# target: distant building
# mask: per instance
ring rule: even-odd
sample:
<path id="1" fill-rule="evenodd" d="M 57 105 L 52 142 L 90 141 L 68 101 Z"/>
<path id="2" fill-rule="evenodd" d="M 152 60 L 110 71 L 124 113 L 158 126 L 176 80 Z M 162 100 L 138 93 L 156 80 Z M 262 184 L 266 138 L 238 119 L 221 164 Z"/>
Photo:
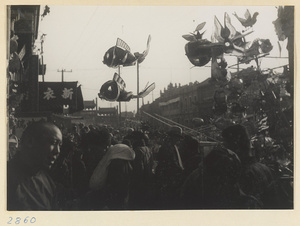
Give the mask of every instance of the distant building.
<path id="1" fill-rule="evenodd" d="M 97 105 L 96 104 L 94 100 L 86 100 L 88 101 L 84 101 L 84 109 L 85 111 L 90 110 L 96 110 Z"/>
<path id="2" fill-rule="evenodd" d="M 122 119 L 133 119 L 135 115 L 133 114 L 135 113 L 131 112 L 125 111 L 126 112 L 121 112 L 121 115 Z"/>
<path id="3" fill-rule="evenodd" d="M 97 113 L 96 123 L 99 124 L 109 125 L 113 127 L 119 127 L 119 121 L 118 112 L 118 108 L 98 108 Z"/>
<path id="4" fill-rule="evenodd" d="M 8 103 L 8 109 L 10 112 L 15 111 L 17 115 L 26 112 L 34 112 L 38 111 L 38 84 L 39 68 L 40 64 L 39 60 L 39 56 L 34 53 L 33 49 L 35 41 L 38 37 L 38 31 L 40 12 L 40 6 L 38 5 L 23 6 L 19 5 L 13 5 L 11 6 L 7 6 L 7 32 L 8 46 L 7 52 L 8 72 L 7 70 L 8 78 L 8 92 L 9 96 Z"/>
<path id="5" fill-rule="evenodd" d="M 180 84 L 176 84 L 170 83 L 167 88 L 164 89 L 164 91 L 160 93 L 160 97 L 150 104 L 143 105 L 140 111 L 144 111 L 150 114 L 158 114 L 164 117 L 176 122 L 192 128 L 193 126 L 192 119 L 199 117 L 205 119 L 209 119 L 212 114 L 213 100 L 213 96 L 216 88 L 211 82 L 210 84 L 210 79 L 206 79 L 206 80 L 200 83 L 196 81 L 196 82 L 181 86 Z M 152 121 L 149 117 L 148 119 Z"/>
<path id="6" fill-rule="evenodd" d="M 97 107 L 97 102 L 94 101 L 96 100 L 85 100 L 84 103 L 84 109 L 71 115 L 76 116 L 81 116 L 82 118 L 82 122 L 85 124 L 108 125 L 114 127 L 118 127 L 119 123 L 118 112 L 118 108 L 105 108 Z"/>

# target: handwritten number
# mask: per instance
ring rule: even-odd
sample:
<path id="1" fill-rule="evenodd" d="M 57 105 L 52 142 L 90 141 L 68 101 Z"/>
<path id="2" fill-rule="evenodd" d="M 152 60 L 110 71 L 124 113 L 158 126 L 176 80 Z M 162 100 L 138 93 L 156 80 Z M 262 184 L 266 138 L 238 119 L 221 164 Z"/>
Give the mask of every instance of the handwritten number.
<path id="1" fill-rule="evenodd" d="M 11 221 L 14 219 L 12 217 L 8 217 L 11 219 L 7 222 L 7 224 L 11 224 Z"/>
<path id="2" fill-rule="evenodd" d="M 22 219 L 19 217 L 18 216 L 15 220 L 15 224 L 20 224 Z M 30 223 L 34 223 L 36 222 L 36 218 L 34 217 L 33 216 L 30 220 Z M 9 217 L 9 222 L 8 220 L 7 224 L 12 224 L 13 218 L 14 217 Z M 29 222 L 28 218 L 30 217 L 28 215 L 24 220 L 24 222 L 25 224 Z"/>
<path id="3" fill-rule="evenodd" d="M 28 222 L 27 217 L 28 219 L 28 215 L 24 220 L 24 223 L 27 223 Z"/>
<path id="4" fill-rule="evenodd" d="M 20 224 L 21 219 L 22 218 L 18 217 L 17 216 L 15 224 Z"/>
<path id="5" fill-rule="evenodd" d="M 30 221 L 30 223 L 35 223 L 36 222 L 36 218 L 34 217 L 32 217 Z"/>

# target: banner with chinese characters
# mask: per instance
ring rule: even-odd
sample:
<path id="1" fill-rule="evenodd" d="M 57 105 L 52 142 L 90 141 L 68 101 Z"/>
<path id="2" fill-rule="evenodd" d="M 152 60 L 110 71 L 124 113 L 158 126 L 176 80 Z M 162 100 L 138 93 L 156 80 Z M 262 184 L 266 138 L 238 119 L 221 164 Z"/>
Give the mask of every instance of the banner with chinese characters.
<path id="1" fill-rule="evenodd" d="M 50 111 L 54 113 L 63 113 L 64 109 L 68 108 L 68 112 L 71 113 L 79 111 L 83 109 L 83 99 L 81 91 L 81 86 L 77 87 L 77 82 L 39 82 L 39 111 Z"/>

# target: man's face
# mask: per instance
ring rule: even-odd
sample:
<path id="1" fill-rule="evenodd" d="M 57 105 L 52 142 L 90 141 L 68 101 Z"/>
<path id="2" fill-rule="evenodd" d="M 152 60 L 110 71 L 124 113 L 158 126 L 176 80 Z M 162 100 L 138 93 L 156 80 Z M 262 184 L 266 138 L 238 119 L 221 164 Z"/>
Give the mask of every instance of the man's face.
<path id="1" fill-rule="evenodd" d="M 60 130 L 55 126 L 47 126 L 46 130 L 42 137 L 40 141 L 37 141 L 35 147 L 36 151 L 37 159 L 41 165 L 42 168 L 47 169 L 47 170 L 51 168 L 58 156 L 60 152 L 60 147 L 62 143 L 62 134 Z"/>

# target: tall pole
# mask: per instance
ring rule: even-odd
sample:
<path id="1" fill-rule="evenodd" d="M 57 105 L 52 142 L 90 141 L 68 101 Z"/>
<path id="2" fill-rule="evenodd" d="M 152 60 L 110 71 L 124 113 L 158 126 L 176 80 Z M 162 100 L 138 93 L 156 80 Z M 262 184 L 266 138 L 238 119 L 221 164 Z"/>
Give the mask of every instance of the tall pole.
<path id="1" fill-rule="evenodd" d="M 139 63 L 137 60 L 137 96 L 139 93 Z M 137 97 L 137 116 L 139 116 L 139 97 Z"/>
<path id="2" fill-rule="evenodd" d="M 96 115 L 97 117 L 98 109 L 98 99 L 97 96 L 95 100 L 96 102 Z"/>
<path id="3" fill-rule="evenodd" d="M 119 101 L 119 121 L 121 124 L 121 101 Z M 120 77 L 120 64 L 118 67 L 118 73 Z M 119 125 L 120 127 L 120 124 Z"/>
<path id="4" fill-rule="evenodd" d="M 42 82 L 44 82 L 44 70 L 43 55 L 43 41 L 44 43 L 43 37 L 45 36 L 42 36 L 41 47 L 41 53 L 42 67 Z"/>
<path id="5" fill-rule="evenodd" d="M 62 72 L 62 82 L 64 82 L 64 72 L 72 72 L 72 70 L 68 71 L 65 69 L 60 70 L 62 71 L 58 70 L 56 71 L 58 72 Z"/>
<path id="6" fill-rule="evenodd" d="M 43 54 L 41 57 L 42 61 L 42 82 L 44 82 L 44 72 L 45 74 L 44 69 L 43 58 Z"/>

